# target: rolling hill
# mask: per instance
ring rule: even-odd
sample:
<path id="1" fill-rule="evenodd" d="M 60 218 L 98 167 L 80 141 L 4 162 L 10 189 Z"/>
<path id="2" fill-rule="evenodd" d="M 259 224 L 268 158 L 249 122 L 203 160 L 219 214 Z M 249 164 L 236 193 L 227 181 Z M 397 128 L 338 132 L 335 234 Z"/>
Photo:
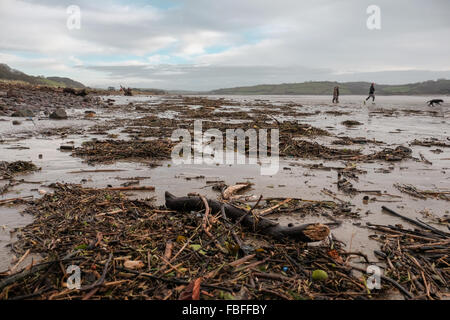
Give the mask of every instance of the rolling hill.
<path id="1" fill-rule="evenodd" d="M 63 87 L 82 88 L 86 87 L 81 83 L 73 80 L 69 78 L 59 77 L 54 77 L 32 76 L 28 75 L 20 71 L 10 68 L 8 65 L 0 63 L 0 80 L 13 81 L 19 81 L 28 83 L 36 85 L 42 85 L 54 87 Z"/>
<path id="2" fill-rule="evenodd" d="M 291 83 L 272 85 L 261 85 L 220 89 L 207 92 L 210 94 L 225 95 L 223 94 L 236 95 L 331 95 L 335 86 L 340 86 L 340 95 L 363 95 L 368 94 L 370 83 L 366 82 L 350 82 L 342 83 L 325 81 L 315 82 Z M 440 79 L 440 80 L 400 85 L 386 85 L 376 84 L 376 94 L 381 95 L 446 95 L 450 94 L 450 80 Z"/>

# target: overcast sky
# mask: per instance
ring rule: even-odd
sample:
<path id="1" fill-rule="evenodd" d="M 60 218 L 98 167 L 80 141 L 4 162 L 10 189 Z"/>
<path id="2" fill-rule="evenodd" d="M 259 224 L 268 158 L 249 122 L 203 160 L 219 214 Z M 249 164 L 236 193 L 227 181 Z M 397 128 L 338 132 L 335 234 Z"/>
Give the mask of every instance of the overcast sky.
<path id="1" fill-rule="evenodd" d="M 67 76 L 91 86 L 101 87 L 110 86 L 152 87 L 167 89 L 206 90 L 234 86 L 275 83 L 300 82 L 312 80 L 367 81 L 390 84 L 414 82 L 442 78 L 450 78 L 450 18 L 450 0 L 338 0 L 180 0 L 130 1 L 0 0 L 0 62 L 33 75 Z M 381 11 L 381 30 L 368 30 L 366 22 L 370 15 L 366 11 L 369 5 L 377 5 Z M 66 9 L 71 5 L 77 5 L 81 11 L 80 29 L 70 29 L 66 26 L 69 15 Z"/>

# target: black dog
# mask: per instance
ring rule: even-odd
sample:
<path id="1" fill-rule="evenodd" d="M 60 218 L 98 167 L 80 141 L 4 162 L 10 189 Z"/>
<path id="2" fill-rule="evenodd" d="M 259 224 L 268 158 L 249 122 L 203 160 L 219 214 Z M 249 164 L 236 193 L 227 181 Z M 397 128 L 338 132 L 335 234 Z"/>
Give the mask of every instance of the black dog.
<path id="1" fill-rule="evenodd" d="M 439 105 L 444 102 L 442 99 L 434 99 L 429 101 L 426 103 L 430 106 L 434 106 L 434 104 L 438 104 Z"/>

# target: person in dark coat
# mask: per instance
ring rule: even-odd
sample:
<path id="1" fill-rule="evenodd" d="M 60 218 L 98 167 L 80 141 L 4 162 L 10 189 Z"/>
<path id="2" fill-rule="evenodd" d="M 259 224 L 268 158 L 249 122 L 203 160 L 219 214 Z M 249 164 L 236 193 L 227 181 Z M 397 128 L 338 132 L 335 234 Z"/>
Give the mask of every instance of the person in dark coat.
<path id="1" fill-rule="evenodd" d="M 369 95 L 366 99 L 366 101 L 371 98 L 374 100 L 372 100 L 374 103 L 375 99 L 375 92 L 374 83 L 372 83 L 369 91 Z"/>
<path id="2" fill-rule="evenodd" d="M 333 101 L 331 102 L 335 103 L 339 103 L 339 88 L 337 85 L 335 88 L 334 86 L 333 97 Z"/>

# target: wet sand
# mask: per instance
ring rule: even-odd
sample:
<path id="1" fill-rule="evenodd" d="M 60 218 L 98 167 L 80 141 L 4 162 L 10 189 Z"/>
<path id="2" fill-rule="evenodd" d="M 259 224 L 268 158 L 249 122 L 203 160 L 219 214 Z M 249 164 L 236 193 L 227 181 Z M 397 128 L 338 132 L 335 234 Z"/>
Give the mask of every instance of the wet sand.
<path id="1" fill-rule="evenodd" d="M 410 218 L 419 218 L 445 231 L 446 226 L 436 224 L 423 214 L 427 212 L 441 218 L 449 214 L 449 202 L 441 199 L 416 199 L 394 188 L 395 183 L 410 184 L 422 190 L 450 190 L 450 148 L 425 147 L 408 145 L 415 139 L 435 138 L 450 143 L 450 109 L 449 105 L 431 108 L 424 103 L 432 97 L 377 97 L 376 104 L 362 104 L 364 97 L 354 96 L 340 96 L 341 104 L 331 105 L 328 97 L 314 96 L 227 96 L 223 98 L 236 102 L 233 106 L 222 106 L 219 111 L 241 110 L 248 111 L 257 106 L 246 107 L 246 103 L 253 104 L 261 101 L 281 110 L 285 104 L 299 104 L 298 111 L 315 114 L 307 116 L 290 115 L 276 116 L 278 120 L 294 120 L 327 130 L 335 136 L 314 137 L 310 139 L 330 147 L 337 136 L 361 137 L 383 141 L 384 145 L 369 144 L 344 146 L 348 148 L 361 148 L 363 154 L 400 145 L 411 147 L 413 159 L 393 163 L 380 161 L 358 163 L 357 168 L 368 172 L 358 176 L 358 181 L 352 180 L 354 187 L 360 190 L 378 190 L 398 197 L 381 196 L 359 193 L 353 196 L 342 193 L 337 187 L 337 171 L 310 169 L 307 165 L 314 164 L 344 168 L 346 164 L 342 161 L 315 160 L 287 158 L 281 159 L 279 172 L 272 176 L 262 176 L 258 165 L 188 165 L 176 166 L 170 161 L 162 161 L 160 166 L 152 167 L 147 163 L 126 161 L 120 161 L 110 164 L 89 165 L 79 158 L 71 156 L 71 152 L 61 152 L 58 147 L 72 143 L 76 148 L 91 138 L 106 139 L 105 135 L 96 135 L 85 131 L 81 134 L 69 134 L 65 137 L 41 135 L 42 130 L 67 127 L 83 130 L 118 119 L 133 119 L 155 114 L 152 109 L 165 102 L 175 103 L 181 99 L 177 97 L 122 97 L 108 96 L 118 105 L 127 105 L 131 102 L 145 107 L 147 111 L 137 110 L 133 108 L 93 109 L 98 115 L 93 119 L 84 119 L 84 108 L 68 110 L 69 119 L 56 121 L 40 118 L 29 121 L 22 119 L 22 126 L 13 126 L 9 117 L 0 117 L 0 160 L 9 162 L 18 160 L 31 161 L 42 169 L 35 173 L 14 177 L 26 180 L 2 195 L 0 199 L 29 196 L 41 197 L 39 190 L 53 191 L 47 185 L 55 182 L 74 183 L 89 187 L 120 186 L 126 178 L 143 177 L 139 184 L 155 186 L 155 192 L 132 191 L 136 198 L 155 197 L 158 205 L 164 203 L 164 194 L 166 190 L 178 196 L 185 195 L 189 192 L 197 192 L 216 199 L 218 193 L 209 188 L 206 180 L 223 180 L 228 186 L 245 180 L 254 184 L 248 194 L 267 197 L 296 197 L 313 200 L 335 200 L 321 191 L 325 188 L 335 193 L 337 198 L 352 203 L 352 212 L 359 213 L 360 218 L 336 217 L 344 223 L 338 228 L 332 230 L 334 236 L 347 244 L 347 251 L 361 251 L 368 255 L 370 260 L 377 260 L 372 251 L 378 249 L 378 243 L 367 238 L 373 232 L 363 227 L 367 222 L 383 224 L 408 224 L 380 210 L 385 205 Z M 7 245 L 11 243 L 10 231 L 32 222 L 32 217 L 20 213 L 23 206 L 0 206 L 0 270 L 9 269 L 12 255 Z M 286 215 L 272 214 L 270 218 L 301 224 L 308 222 L 331 222 L 322 216 L 299 217 L 294 213 Z M 177 118 L 182 114 L 173 109 L 165 111 L 158 108 L 158 116 L 165 118 Z M 105 132 L 117 135 L 116 139 L 129 139 L 128 133 L 121 133 L 121 126 Z M 340 123 L 348 119 L 360 121 L 362 126 L 346 127 Z M 79 172 L 84 170 L 118 170 L 115 172 Z M 363 197 L 367 195 L 378 200 L 364 203 Z M 349 113 L 342 115 L 332 115 L 325 111 L 335 111 Z M 431 165 L 421 161 L 420 153 L 430 161 Z M 209 100 L 222 98 L 218 96 L 208 96 Z M 432 153 L 433 149 L 441 149 L 442 153 Z M 1 188 L 7 181 L 0 181 Z M 191 109 L 199 108 L 192 104 Z"/>

